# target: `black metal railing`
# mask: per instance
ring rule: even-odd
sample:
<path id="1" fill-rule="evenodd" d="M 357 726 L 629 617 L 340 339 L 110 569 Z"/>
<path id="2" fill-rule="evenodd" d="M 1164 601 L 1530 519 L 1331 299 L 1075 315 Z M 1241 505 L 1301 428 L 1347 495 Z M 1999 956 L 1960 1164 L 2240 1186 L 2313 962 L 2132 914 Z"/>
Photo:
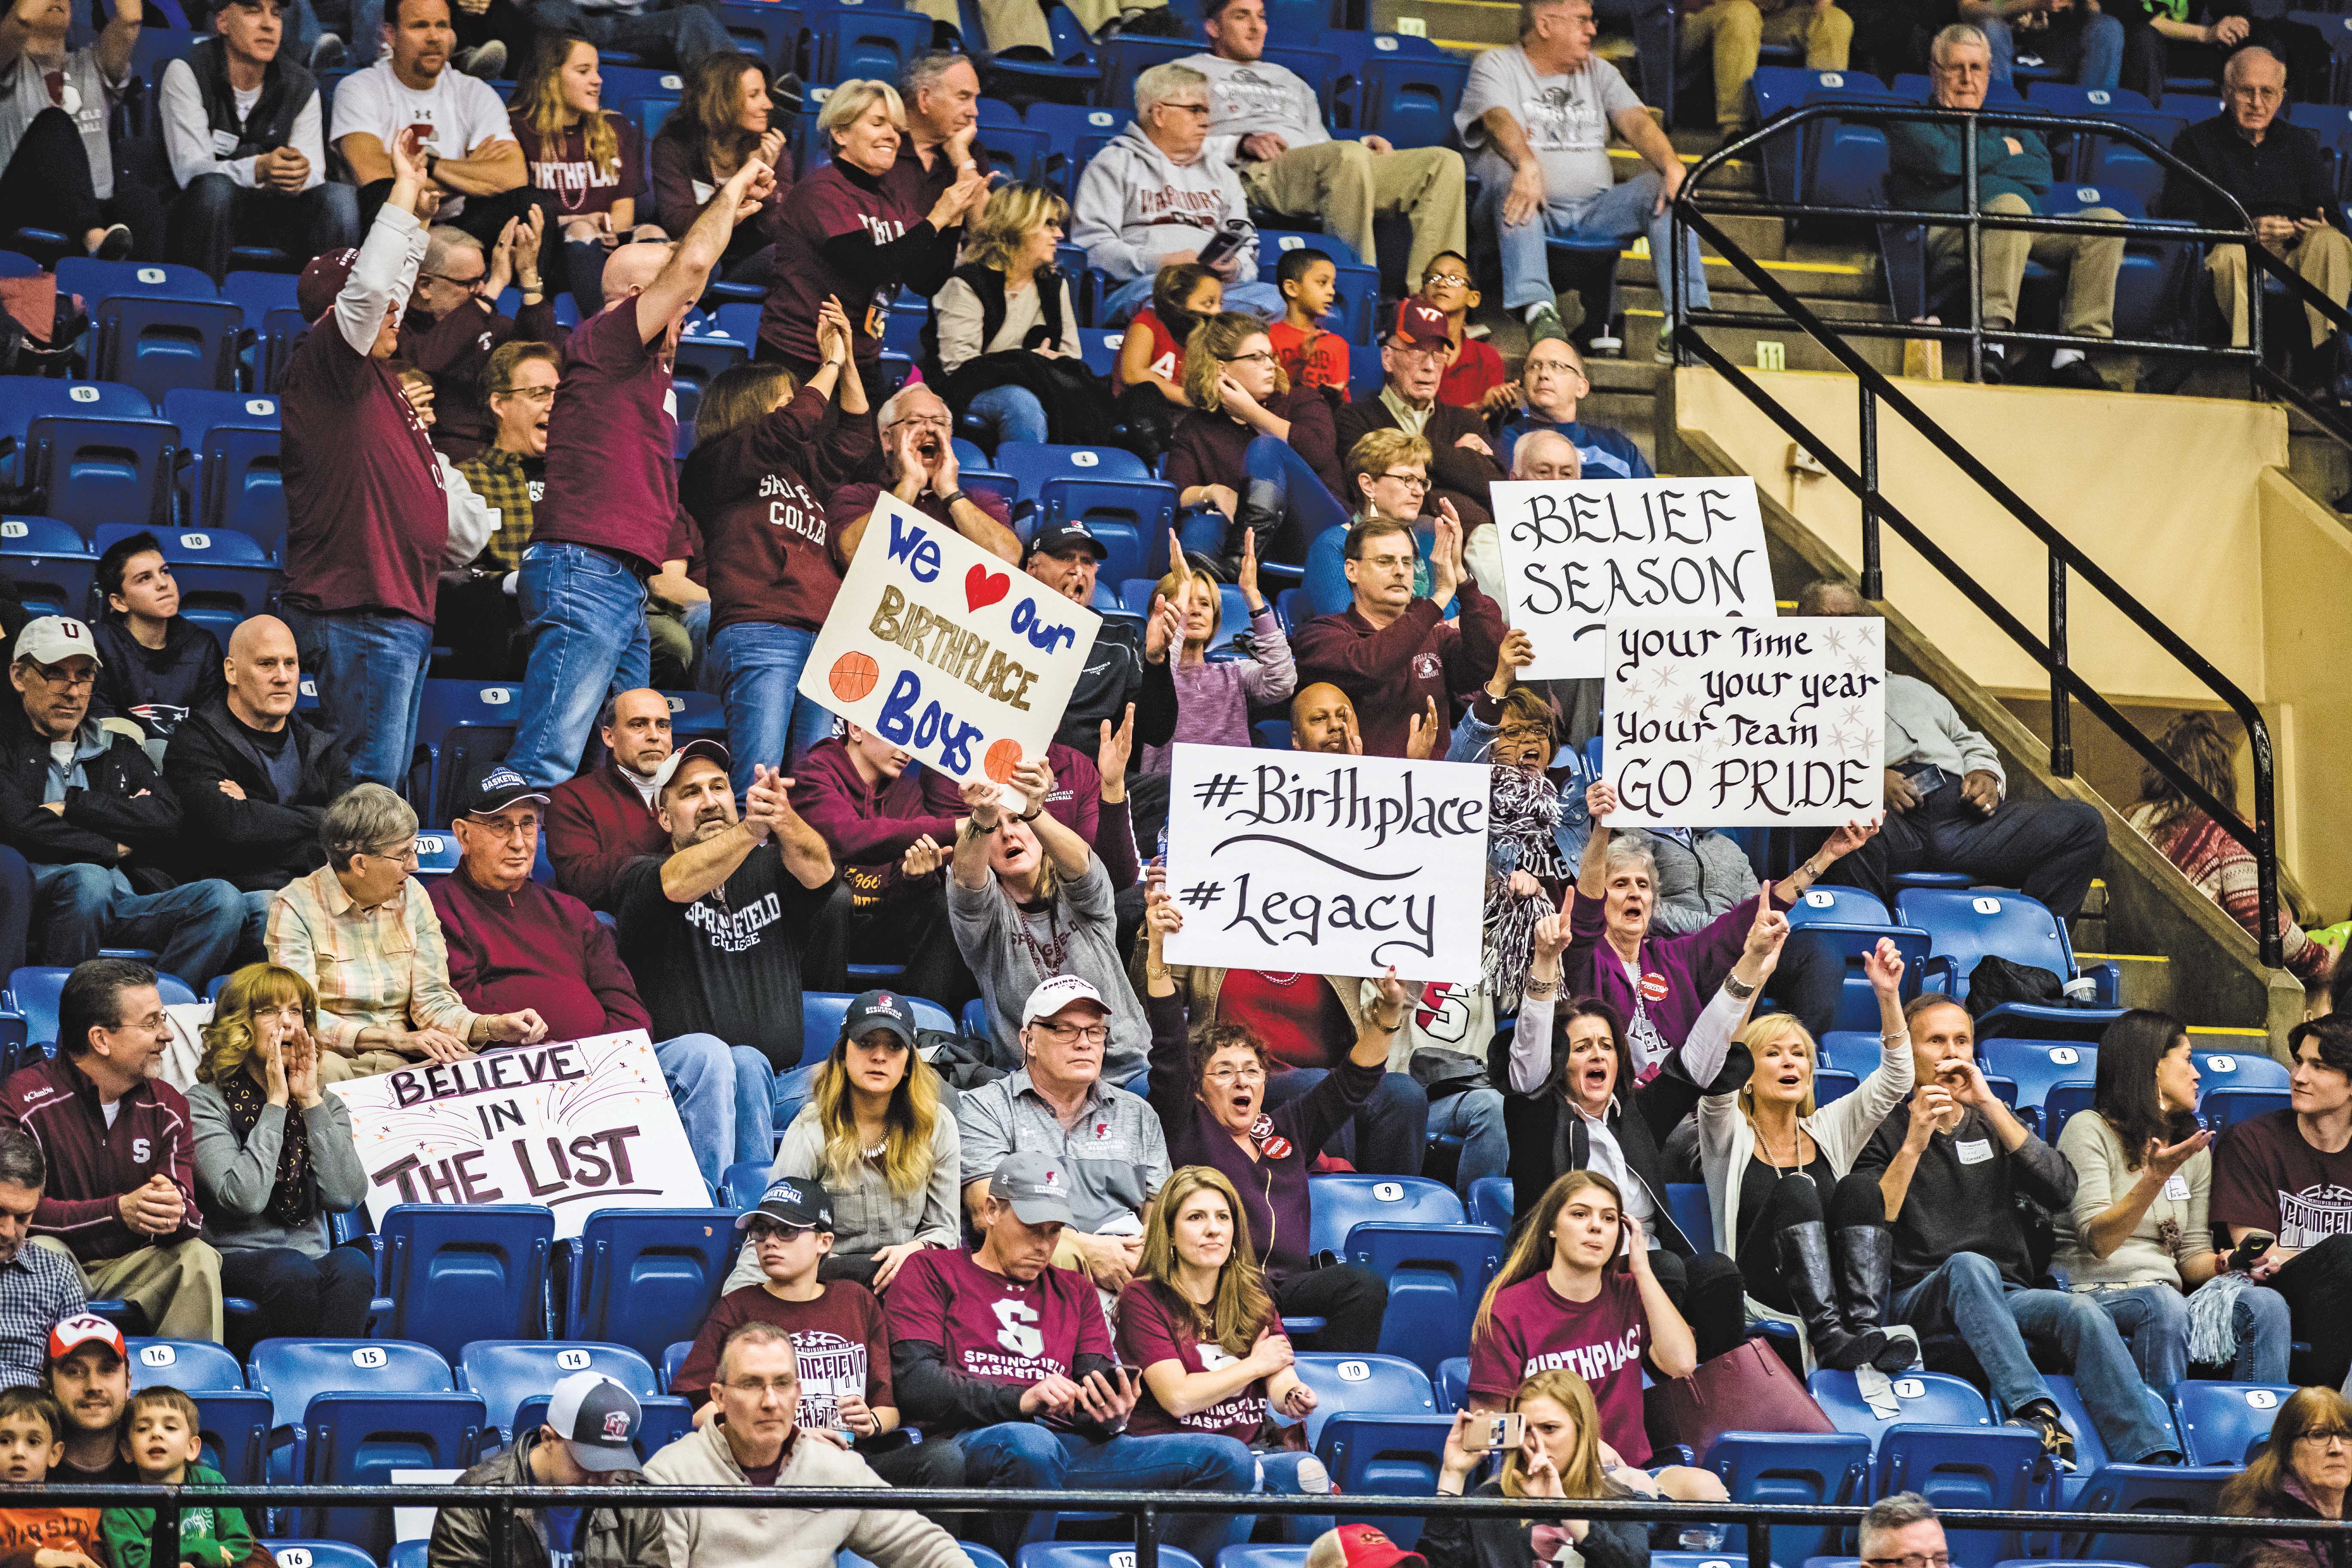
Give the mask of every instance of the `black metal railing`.
<path id="1" fill-rule="evenodd" d="M 10 1507 L 155 1508 L 154 1551 L 177 1554 L 182 1505 L 260 1510 L 458 1507 L 491 1512 L 487 1551 L 491 1568 L 509 1568 L 513 1510 L 551 1507 L 694 1509 L 919 1510 L 928 1514 L 1002 1515 L 1049 1511 L 1113 1514 L 1134 1521 L 1135 1568 L 1160 1568 L 1160 1532 L 1167 1515 L 1239 1514 L 1610 1520 L 1745 1528 L 1747 1568 L 1772 1568 L 1771 1534 L 1774 1524 L 1843 1530 L 1856 1525 L 1865 1510 L 1861 1505 L 1786 1505 L 1481 1497 L 1259 1494 L 962 1489 L 711 1487 L 463 1487 L 439 1484 L 383 1486 L 244 1485 L 212 1488 L 70 1485 L 11 1489 Z M 1948 1530 L 1996 1530 L 2059 1540 L 2112 1534 L 2239 1540 L 2279 1537 L 2321 1540 L 2352 1533 L 2352 1521 L 2207 1516 L 2157 1512 L 2084 1513 L 2029 1510 L 1950 1510 L 1940 1515 Z"/>
<path id="2" fill-rule="evenodd" d="M 2262 350 L 2262 276 L 2282 277 L 2292 297 L 2352 331 L 2352 317 L 2251 239 L 2252 222 L 2235 229 L 1983 211 L 1978 198 L 1977 127 L 2011 126 L 2076 138 L 2092 132 L 2126 141 L 2245 217 L 2236 198 L 2131 126 L 2012 110 L 1953 110 L 1921 105 L 1838 103 L 1805 105 L 1708 153 L 1691 171 L 1673 208 L 1673 257 L 1653 259 L 1672 288 L 1674 348 L 1711 366 L 1857 497 L 1862 508 L 1862 595 L 1884 599 L 1881 523 L 1887 525 L 2048 674 L 2051 698 L 2050 771 L 2059 778 L 2074 775 L 2071 700 L 2081 704 L 2255 858 L 2258 881 L 2258 948 L 2264 966 L 2282 967 L 2274 813 L 2275 762 L 2266 723 L 2252 700 L 1919 407 L 1847 340 L 1863 337 L 1965 341 L 1972 378 L 1980 377 L 1987 344 L 2085 348 L 2091 339 L 1984 325 L 1981 313 L 1982 237 L 1986 229 L 2102 235 L 2189 244 L 2243 244 L 2250 257 L 2250 344 L 2241 349 L 2139 338 L 2098 340 L 2102 351 L 2193 356 L 2247 363 L 2256 394 L 2277 391 L 2350 449 L 2352 428 L 2266 365 Z M 1825 321 L 1712 220 L 1731 215 L 1965 227 L 1967 326 L 1924 322 Z M 1817 205 L 1728 196 L 1702 198 L 1706 181 L 1736 158 L 1823 119 L 1872 121 L 1909 121 L 1963 126 L 1963 208 L 1959 212 Z M 2247 730 L 2253 764 L 2252 821 L 2207 790 L 2074 669 L 2067 641 L 2070 582 L 2077 577 L 2237 714 Z M 1886 497 L 1881 487 L 1877 419 L 1883 404 L 2044 545 L 2047 563 L 2046 625 L 2037 636 Z M 1788 328 L 1804 331 L 1859 382 L 1859 470 L 1704 337 L 1707 326 Z M 1692 308 L 1675 261 L 1695 237 L 1713 247 L 1779 313 Z"/>

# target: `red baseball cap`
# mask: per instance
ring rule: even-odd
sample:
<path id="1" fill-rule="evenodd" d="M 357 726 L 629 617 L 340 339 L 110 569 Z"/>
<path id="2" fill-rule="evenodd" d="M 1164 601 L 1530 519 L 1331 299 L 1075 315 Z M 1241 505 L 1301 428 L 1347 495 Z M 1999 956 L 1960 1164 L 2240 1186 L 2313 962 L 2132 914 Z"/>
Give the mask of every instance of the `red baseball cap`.
<path id="1" fill-rule="evenodd" d="M 127 1345 L 119 1329 L 110 1321 L 95 1314 L 83 1313 L 64 1319 L 54 1326 L 48 1337 L 47 1353 L 50 1361 L 61 1361 L 86 1343 L 104 1344 L 119 1359 L 127 1358 Z"/>
<path id="2" fill-rule="evenodd" d="M 356 248 L 347 247 L 317 255 L 305 267 L 298 281 L 297 300 L 299 310 L 307 322 L 315 323 L 331 309 L 341 293 L 360 255 Z"/>
<path id="3" fill-rule="evenodd" d="M 1400 1564 L 1412 1564 L 1419 1568 L 1428 1568 L 1423 1555 L 1399 1547 L 1370 1523 L 1345 1524 L 1319 1538 L 1309 1551 L 1308 1568 L 1394 1568 Z"/>
<path id="4" fill-rule="evenodd" d="M 1448 345 L 1451 340 L 1445 313 L 1416 297 L 1407 299 L 1400 304 L 1394 334 L 1407 342 L 1426 346 Z"/>

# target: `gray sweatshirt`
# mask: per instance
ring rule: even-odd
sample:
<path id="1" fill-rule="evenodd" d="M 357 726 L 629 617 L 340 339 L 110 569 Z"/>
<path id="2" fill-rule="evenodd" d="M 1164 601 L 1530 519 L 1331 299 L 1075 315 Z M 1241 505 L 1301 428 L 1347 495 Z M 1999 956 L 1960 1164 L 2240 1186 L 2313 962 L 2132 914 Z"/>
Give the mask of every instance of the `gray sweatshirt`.
<path id="1" fill-rule="evenodd" d="M 1192 163 L 1178 165 L 1133 122 L 1089 163 L 1080 181 L 1073 208 L 1071 242 L 1086 249 L 1089 265 L 1103 268 L 1116 283 L 1155 275 L 1168 253 L 1201 249 L 1228 219 L 1247 220 L 1246 202 L 1237 173 L 1227 160 L 1217 155 L 1213 140 Z M 1235 257 L 1233 282 L 1255 281 L 1258 272 L 1255 232 Z"/>
<path id="2" fill-rule="evenodd" d="M 773 1508 L 665 1509 L 664 1533 L 669 1561 L 675 1564 L 756 1564 L 762 1568 L 830 1568 L 844 1548 L 880 1568 L 973 1568 L 970 1559 L 944 1529 L 909 1510 L 814 1509 L 791 1505 L 789 1488 L 885 1488 L 864 1459 L 808 1431 L 796 1434 L 772 1485 L 779 1491 Z M 722 1424 L 716 1420 L 660 1450 L 644 1468 L 645 1477 L 655 1485 L 696 1488 L 746 1487 L 751 1485 L 723 1433 Z"/>
<path id="3" fill-rule="evenodd" d="M 1889 676 L 1885 690 L 1885 767 L 1899 768 L 1920 763 L 1934 764 L 1956 780 L 1973 771 L 1989 771 L 2005 789 L 2005 773 L 1992 746 L 1982 734 L 1967 728 L 1948 699 L 1922 680 L 1898 674 Z"/>
<path id="4" fill-rule="evenodd" d="M 266 1106 L 240 1145 L 225 1099 L 214 1085 L 199 1082 L 188 1092 L 197 1187 L 205 1219 L 205 1239 L 221 1252 L 288 1247 L 313 1257 L 323 1256 L 332 1244 L 326 1212 L 354 1209 L 363 1201 L 367 1185 L 347 1104 L 339 1095 L 323 1094 L 319 1104 L 303 1112 L 321 1213 L 303 1226 L 289 1227 L 266 1217 L 285 1135 L 288 1107 Z"/>
<path id="5" fill-rule="evenodd" d="M 1052 921 L 1022 915 L 992 874 L 985 886 L 971 889 L 948 878 L 950 923 L 960 952 L 981 988 L 1001 1049 L 1020 1059 L 1021 1014 L 1032 991 L 1053 973 L 1070 973 L 1091 983 L 1111 1008 L 1110 1035 L 1101 1070 L 1106 1081 L 1121 1084 L 1146 1068 L 1150 1030 L 1141 1004 L 1136 997 L 1117 944 L 1117 917 L 1109 879 L 1099 858 L 1090 855 L 1087 871 L 1079 878 L 1061 883 L 1053 900 Z M 1060 963 L 1050 969 L 1040 963 L 1041 951 L 1055 942 L 1065 944 Z M 1026 920 L 1034 941 L 1024 940 L 1014 923 Z"/>
<path id="6" fill-rule="evenodd" d="M 1204 155 L 1221 162 L 1238 163 L 1238 143 L 1247 136 L 1268 132 L 1281 136 L 1288 149 L 1314 145 L 1331 140 L 1324 124 L 1320 101 L 1314 88 L 1288 68 L 1265 61 L 1241 62 L 1203 52 L 1177 61 L 1209 77 L 1211 119 Z"/>

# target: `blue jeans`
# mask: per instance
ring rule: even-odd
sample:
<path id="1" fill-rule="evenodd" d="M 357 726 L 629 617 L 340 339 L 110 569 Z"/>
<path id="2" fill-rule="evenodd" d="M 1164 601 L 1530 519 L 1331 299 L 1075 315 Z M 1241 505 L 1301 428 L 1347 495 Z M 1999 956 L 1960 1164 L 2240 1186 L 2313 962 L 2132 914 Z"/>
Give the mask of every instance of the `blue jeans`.
<path id="1" fill-rule="evenodd" d="M 2189 1299 L 2168 1284 L 2124 1289 L 2086 1292 L 2109 1316 L 2130 1346 L 2136 1363 L 2147 1384 L 2167 1396 L 2189 1371 Z M 2293 1338 L 2286 1298 L 2264 1287 L 2252 1286 L 2239 1293 L 2232 1307 L 2237 1352 L 2229 1372 L 2232 1381 L 2269 1384 L 2285 1383 Z"/>
<path id="2" fill-rule="evenodd" d="M 2005 1280 L 1995 1265 L 1980 1254 L 1953 1255 L 1918 1284 L 1893 1292 L 1889 1321 L 1911 1324 L 1926 1335 L 1955 1331 L 1974 1353 L 1990 1381 L 1996 1408 L 2006 1418 L 2037 1400 L 2052 1400 L 2051 1392 L 2031 1361 L 2025 1337 L 2054 1342 L 2073 1371 L 2078 1391 L 2112 1459 L 2133 1464 L 2177 1445 L 2152 1419 L 2141 1374 L 2113 1321 L 2088 1294 L 2020 1288 Z"/>
<path id="3" fill-rule="evenodd" d="M 689 71 L 708 56 L 735 48 L 714 5 L 707 6 L 693 0 L 672 5 L 671 0 L 652 0 L 646 9 L 634 15 L 584 10 L 572 0 L 533 0 L 523 7 L 536 32 L 542 35 L 552 32 L 578 33 L 600 48 L 633 52 L 646 64 Z"/>
<path id="4" fill-rule="evenodd" d="M 1484 1087 L 1470 1089 L 1431 1102 L 1427 1130 L 1430 1139 L 1450 1134 L 1463 1138 L 1455 1181 L 1457 1192 L 1466 1197 L 1474 1182 L 1485 1176 L 1500 1176 L 1508 1173 L 1508 1143 L 1505 1129 L 1503 1098 L 1498 1090 Z"/>
<path id="5" fill-rule="evenodd" d="M 1021 1420 L 985 1427 L 962 1435 L 967 1485 L 975 1488 L 1160 1491 L 1179 1489 L 1247 1494 L 1255 1488 L 1258 1459 L 1245 1446 L 1230 1436 L 1188 1434 L 1114 1437 L 1101 1442 L 1075 1432 L 1058 1432 Z M 1236 1517 L 1212 1513 L 1171 1513 L 1163 1517 L 1161 1538 L 1206 1564 L 1214 1563 L 1216 1552 L 1235 1540 Z M 1024 1542 L 1052 1540 L 1058 1515 L 1041 1512 L 1030 1516 L 1019 1540 Z"/>
<path id="6" fill-rule="evenodd" d="M 720 691 L 732 763 L 731 784 L 740 795 L 751 787 L 755 763 L 779 768 L 831 734 L 835 718 L 830 710 L 797 694 L 798 682 L 816 634 L 807 630 L 770 623 L 737 622 L 723 628 L 712 638 L 712 650 L 726 672 Z"/>
<path id="7" fill-rule="evenodd" d="M 982 422 L 981 444 L 992 453 L 1004 441 L 1044 443 L 1049 441 L 1048 421 L 1037 395 L 1024 386 L 1006 384 L 987 389 L 971 397 L 965 414 Z"/>
<path id="8" fill-rule="evenodd" d="M 1258 1484 L 1255 1490 L 1264 1494 L 1286 1496 L 1326 1495 L 1332 1489 L 1329 1471 L 1317 1456 L 1300 1452 L 1258 1453 Z M 1279 1520 L 1282 1540 L 1287 1544 L 1307 1546 L 1335 1525 L 1333 1516 L 1286 1515 Z M 1240 1544 L 1249 1541 L 1255 1523 L 1255 1516 L 1244 1516 L 1236 1521 L 1230 1543 Z"/>
<path id="9" fill-rule="evenodd" d="M 301 668 L 315 675 L 321 723 L 343 746 L 355 782 L 374 782 L 399 792 L 404 789 L 413 758 L 431 651 L 432 626 L 395 614 L 362 611 L 314 614 L 287 605 L 279 612 L 295 636 Z"/>
<path id="10" fill-rule="evenodd" d="M 773 1076 L 772 1122 L 777 1130 L 786 1130 L 813 1096 L 813 1088 L 816 1076 L 825 1064 L 826 1056 L 821 1054 L 816 1059 Z"/>
<path id="11" fill-rule="evenodd" d="M 715 1186 L 730 1163 L 753 1160 L 765 1163 L 772 1159 L 771 1070 L 763 1055 L 752 1047 L 730 1047 L 709 1034 L 689 1034 L 656 1044 L 655 1051 L 701 1173 Z"/>
<path id="12" fill-rule="evenodd" d="M 1349 1161 L 1359 1171 L 1370 1173 L 1418 1175 L 1422 1169 L 1432 1110 L 1422 1088 L 1409 1074 L 1391 1071 L 1347 1124 L 1326 1144 L 1326 1150 Z M 1305 1095 L 1327 1076 L 1327 1068 L 1292 1068 L 1273 1074 L 1266 1086 L 1265 1107 L 1269 1112 Z"/>
<path id="13" fill-rule="evenodd" d="M 1226 283 L 1223 289 L 1223 310 L 1246 310 L 1270 321 L 1282 319 L 1287 305 L 1275 283 L 1261 280 L 1244 283 Z M 1108 326 L 1123 325 L 1134 313 L 1150 302 L 1154 276 L 1149 273 L 1116 287 L 1097 309 L 1102 325 Z"/>
<path id="14" fill-rule="evenodd" d="M 1507 308 L 1514 311 L 1555 300 L 1548 251 L 1548 239 L 1614 240 L 1645 233 L 1654 258 L 1670 255 L 1671 212 L 1654 212 L 1661 179 L 1654 170 L 1646 171 L 1595 195 L 1572 199 L 1552 198 L 1539 216 L 1517 226 L 1504 225 L 1500 216 L 1507 181 L 1482 195 L 1480 224 L 1495 232 L 1501 255 Z M 1698 246 L 1694 239 L 1684 250 L 1680 279 L 1691 307 L 1704 309 L 1711 303 Z M 1669 321 L 1675 308 L 1675 270 L 1659 264 L 1656 272 Z"/>
<path id="15" fill-rule="evenodd" d="M 2126 46 L 2126 31 L 2121 22 L 2109 15 L 2084 16 L 2079 34 L 2034 35 L 2028 47 L 2054 68 L 2071 71 L 2071 83 L 2086 89 L 2114 89 L 2119 83 Z M 2013 30 L 2006 21 L 1992 17 L 1978 24 L 1986 34 L 1992 58 L 1992 79 L 2001 82 L 2012 81 L 2015 49 Z"/>
<path id="16" fill-rule="evenodd" d="M 1262 527 L 1255 543 L 1259 557 L 1297 563 L 1305 562 L 1310 541 L 1336 527 L 1343 531 L 1353 520 L 1303 456 L 1285 442 L 1267 436 L 1254 437 L 1245 449 L 1242 482 L 1235 487 L 1242 504 L 1282 520 L 1278 532 L 1270 538 Z M 1231 522 L 1213 507 L 1197 507 L 1187 512 L 1180 524 L 1180 541 L 1188 552 L 1238 552 L 1241 542 Z"/>
<path id="17" fill-rule="evenodd" d="M 601 707 L 608 694 L 645 687 L 650 678 L 650 643 L 643 616 L 646 594 L 634 568 L 614 554 L 572 542 L 534 542 L 527 548 L 520 573 L 519 599 L 531 639 L 514 742 L 507 763 L 533 784 L 551 785 L 573 776 Z"/>
<path id="18" fill-rule="evenodd" d="M 39 908 L 40 963 L 68 968 L 96 957 L 104 946 L 147 948 L 158 952 L 157 968 L 184 981 L 201 996 L 209 980 L 226 970 L 245 929 L 246 898 L 234 885 L 220 879 L 195 881 L 153 895 L 140 895 L 120 871 L 96 864 L 33 865 L 29 868 L 34 900 Z"/>

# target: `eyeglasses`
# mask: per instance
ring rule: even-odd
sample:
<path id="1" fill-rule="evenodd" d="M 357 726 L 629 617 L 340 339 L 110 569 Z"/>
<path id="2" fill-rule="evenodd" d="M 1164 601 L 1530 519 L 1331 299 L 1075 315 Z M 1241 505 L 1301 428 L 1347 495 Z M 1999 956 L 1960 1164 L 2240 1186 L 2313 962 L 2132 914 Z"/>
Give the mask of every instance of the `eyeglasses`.
<path id="1" fill-rule="evenodd" d="M 485 273 L 467 279 L 461 279 L 444 274 L 425 273 L 421 275 L 425 279 L 444 283 L 467 292 L 477 291 L 488 279 L 487 268 Z"/>
<path id="2" fill-rule="evenodd" d="M 1417 492 L 1426 492 L 1432 483 L 1425 474 L 1410 474 L 1391 470 L 1383 472 L 1378 476 L 1380 479 L 1398 484 Z"/>
<path id="3" fill-rule="evenodd" d="M 1204 1075 L 1206 1081 L 1223 1087 L 1229 1087 L 1238 1083 L 1262 1083 L 1267 1076 L 1263 1068 L 1250 1067 L 1246 1068 L 1213 1069 Z"/>
<path id="4" fill-rule="evenodd" d="M 759 1398 L 772 1393 L 781 1397 L 796 1398 L 799 1384 L 796 1375 L 774 1379 L 741 1378 L 730 1379 L 725 1385 L 730 1391 L 750 1397 Z"/>
<path id="5" fill-rule="evenodd" d="M 46 684 L 69 690 L 95 688 L 96 671 L 95 666 L 77 672 L 59 667 L 34 662 L 30 666 Z"/>
<path id="6" fill-rule="evenodd" d="M 554 385 L 540 386 L 509 385 L 494 389 L 496 395 L 520 398 L 528 402 L 551 402 L 557 389 Z"/>
<path id="7" fill-rule="evenodd" d="M 2352 1433 L 2339 1431 L 2310 1432 L 2300 1435 L 2296 1440 L 2300 1442 L 2326 1446 L 2344 1445 L 2352 1447 Z"/>
<path id="8" fill-rule="evenodd" d="M 1537 361 L 1530 359 L 1524 363 L 1523 374 L 1526 378 L 1530 379 L 1546 376 L 1576 374 L 1581 376 L 1582 373 L 1572 363 L 1562 361 Z"/>
<path id="9" fill-rule="evenodd" d="M 386 859 L 413 869 L 419 862 L 419 857 L 415 844 L 411 840 L 400 853 L 389 853 L 382 851 L 366 851 L 361 852 L 368 858 Z"/>
<path id="10" fill-rule="evenodd" d="M 1410 570 L 1417 561 L 1416 555 L 1383 554 L 1361 558 L 1368 566 L 1383 571 Z"/>
<path id="11" fill-rule="evenodd" d="M 888 428 L 895 429 L 907 426 L 935 429 L 944 431 L 951 428 L 950 421 L 944 416 L 909 416 L 894 422 Z"/>
<path id="12" fill-rule="evenodd" d="M 1265 351 L 1258 351 L 1252 353 L 1218 356 L 1222 363 L 1257 363 L 1271 366 L 1277 363 L 1275 355 Z"/>
<path id="13" fill-rule="evenodd" d="M 503 820 L 469 816 L 467 820 L 470 826 L 491 837 L 504 838 L 525 838 L 534 836 L 540 827 L 539 817 L 535 814 L 520 820 Z"/>
<path id="14" fill-rule="evenodd" d="M 751 1241 L 756 1246 L 772 1241 L 785 1245 L 802 1235 L 813 1232 L 814 1226 L 795 1226 L 769 1223 L 749 1226 Z"/>
<path id="15" fill-rule="evenodd" d="M 1952 1560 L 1948 1551 L 1931 1553 L 1909 1553 L 1898 1557 L 1864 1558 L 1860 1560 L 1866 1568 L 1949 1568 Z"/>
<path id="16" fill-rule="evenodd" d="M 1551 731 L 1548 726 L 1526 723 L 1503 725 L 1498 731 L 1498 738 L 1507 742 L 1550 741 Z"/>
<path id="17" fill-rule="evenodd" d="M 1106 1024 L 1084 1026 L 1064 1024 L 1056 1022 L 1041 1022 L 1034 1026 L 1048 1037 L 1062 1045 L 1083 1041 L 1089 1044 L 1102 1045 L 1108 1042 L 1109 1031 Z"/>
<path id="18" fill-rule="evenodd" d="M 1466 287 L 1471 280 L 1465 276 L 1451 272 L 1430 274 L 1423 279 L 1424 286 L 1453 287 Z"/>
<path id="19" fill-rule="evenodd" d="M 1450 345 L 1444 343 L 1426 345 L 1400 338 L 1391 341 L 1389 351 L 1402 358 L 1429 360 L 1439 360 L 1444 358 L 1450 351 Z"/>
<path id="20" fill-rule="evenodd" d="M 1204 103 L 1163 101 L 1160 107 L 1183 110 L 1205 119 L 1211 115 L 1210 106 Z"/>

